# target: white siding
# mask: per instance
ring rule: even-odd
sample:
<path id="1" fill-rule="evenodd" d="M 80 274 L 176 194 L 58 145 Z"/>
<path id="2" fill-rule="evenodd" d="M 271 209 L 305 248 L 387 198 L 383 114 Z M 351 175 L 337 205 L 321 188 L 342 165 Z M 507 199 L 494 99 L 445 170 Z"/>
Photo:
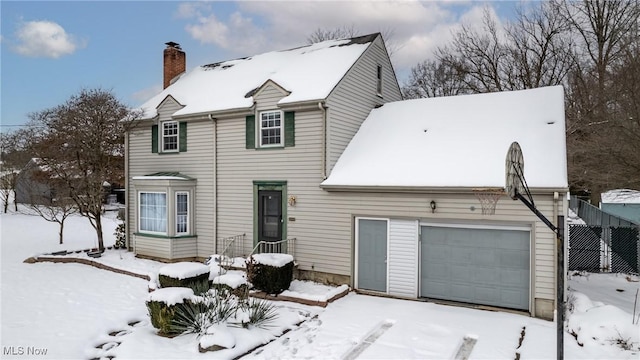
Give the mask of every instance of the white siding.
<path id="1" fill-rule="evenodd" d="M 146 237 L 138 235 L 135 235 L 134 244 L 135 242 L 135 252 L 138 254 L 147 256 L 167 259 L 171 259 L 171 243 L 169 239 Z"/>
<path id="2" fill-rule="evenodd" d="M 415 298 L 417 297 L 417 288 L 419 272 L 418 261 L 418 220 L 409 220 L 391 219 L 389 224 L 388 267 L 388 278 L 389 286 L 388 293 L 392 295 Z"/>
<path id="3" fill-rule="evenodd" d="M 167 258 L 167 254 L 172 254 L 172 249 L 182 257 L 207 257 L 214 253 L 214 230 L 213 226 L 214 210 L 214 177 L 213 156 L 214 144 L 213 123 L 208 120 L 187 120 L 187 152 L 168 154 L 162 154 L 152 153 L 151 142 L 151 122 L 147 122 L 129 133 L 128 155 L 129 159 L 129 169 L 127 189 L 128 193 L 127 201 L 129 222 L 127 229 L 129 233 L 129 239 L 134 239 L 133 243 L 134 251 L 142 255 L 162 257 Z M 154 249 L 154 246 L 162 246 L 162 239 L 137 237 L 132 237 L 132 232 L 137 231 L 137 190 L 131 178 L 162 171 L 171 172 L 179 172 L 197 180 L 194 196 L 190 199 L 195 205 L 193 234 L 197 235 L 197 241 L 183 241 L 186 239 L 175 239 L 181 243 L 166 249 Z M 175 111 L 181 106 L 168 97 L 158 110 L 159 116 L 159 121 L 168 120 Z"/>
<path id="4" fill-rule="evenodd" d="M 328 124 L 327 135 L 327 169 L 329 173 L 348 144 L 372 109 L 387 102 L 403 100 L 392 65 L 389 60 L 381 38 L 377 38 L 348 72 L 328 97 L 327 104 L 327 120 Z M 383 77 L 382 97 L 378 95 L 376 90 L 378 65 L 382 65 Z"/>

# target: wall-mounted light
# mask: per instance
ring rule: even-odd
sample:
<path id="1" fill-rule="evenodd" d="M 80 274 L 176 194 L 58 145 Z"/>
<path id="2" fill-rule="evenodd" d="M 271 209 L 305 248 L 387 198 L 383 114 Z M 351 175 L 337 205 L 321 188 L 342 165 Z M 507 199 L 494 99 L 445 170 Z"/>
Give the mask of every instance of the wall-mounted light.
<path id="1" fill-rule="evenodd" d="M 433 199 L 430 203 L 430 208 L 431 206 L 432 213 L 436 213 L 435 212 L 437 206 L 435 201 Z"/>
<path id="2" fill-rule="evenodd" d="M 289 196 L 288 199 L 288 205 L 291 206 L 295 206 L 296 204 L 296 196 Z"/>

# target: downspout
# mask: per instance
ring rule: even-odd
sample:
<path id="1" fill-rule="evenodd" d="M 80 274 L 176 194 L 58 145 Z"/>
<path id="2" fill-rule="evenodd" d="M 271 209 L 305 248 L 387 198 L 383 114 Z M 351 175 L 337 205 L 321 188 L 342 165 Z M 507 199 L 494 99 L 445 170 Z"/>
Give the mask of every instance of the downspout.
<path id="1" fill-rule="evenodd" d="M 125 158 L 124 177 L 126 182 L 125 187 L 125 220 L 124 218 L 125 226 L 125 239 L 126 243 L 125 245 L 128 251 L 133 251 L 130 234 L 132 234 L 129 218 L 129 208 L 132 203 L 129 198 L 129 190 L 132 183 L 129 178 L 129 133 L 127 130 L 124 135 L 125 135 L 125 148 L 124 150 L 125 154 Z"/>
<path id="2" fill-rule="evenodd" d="M 554 203 L 553 208 L 553 222 L 556 223 L 556 226 L 559 227 L 563 224 L 557 224 L 558 208 L 559 193 L 556 191 L 555 193 L 554 191 L 553 197 L 554 201 L 552 202 Z"/>
<path id="3" fill-rule="evenodd" d="M 217 243 L 218 235 L 218 204 L 217 171 L 217 119 L 210 114 L 209 113 L 208 118 L 213 122 L 213 144 L 214 142 L 213 151 L 213 170 L 214 204 L 214 215 L 213 219 L 214 233 L 214 250 L 214 254 L 218 253 Z"/>
<path id="4" fill-rule="evenodd" d="M 326 167 L 327 159 L 327 112 L 323 102 L 318 102 L 318 107 L 322 113 L 322 146 L 321 169 L 321 173 L 323 182 L 327 177 L 327 171 Z"/>

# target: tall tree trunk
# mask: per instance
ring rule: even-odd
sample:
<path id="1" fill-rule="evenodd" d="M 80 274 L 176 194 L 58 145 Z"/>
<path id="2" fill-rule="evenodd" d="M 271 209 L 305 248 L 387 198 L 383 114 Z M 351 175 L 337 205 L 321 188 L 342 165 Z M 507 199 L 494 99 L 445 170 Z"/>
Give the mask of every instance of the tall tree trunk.
<path id="1" fill-rule="evenodd" d="M 63 238 L 64 222 L 64 218 L 63 220 L 59 222 L 60 227 L 59 228 L 59 244 L 63 244 Z"/>
<path id="2" fill-rule="evenodd" d="M 8 198 L 7 198 L 4 203 L 3 209 L 5 214 L 7 213 L 8 209 Z"/>
<path id="3" fill-rule="evenodd" d="M 104 249 L 104 244 L 102 227 L 101 218 L 101 214 L 97 213 L 95 220 L 95 228 L 97 233 L 98 241 L 98 251 L 103 252 L 105 248 Z"/>

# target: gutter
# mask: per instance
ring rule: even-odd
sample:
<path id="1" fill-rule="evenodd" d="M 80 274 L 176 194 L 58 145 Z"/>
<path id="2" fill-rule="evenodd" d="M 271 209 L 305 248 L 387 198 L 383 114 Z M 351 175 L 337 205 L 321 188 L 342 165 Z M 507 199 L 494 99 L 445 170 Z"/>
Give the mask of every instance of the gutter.
<path id="1" fill-rule="evenodd" d="M 176 120 L 185 119 L 200 119 L 205 120 L 213 118 L 230 117 L 250 114 L 255 105 L 254 103 L 251 107 L 244 107 L 238 108 L 228 109 L 217 111 L 211 111 L 198 113 L 194 113 L 178 115 L 173 115 L 172 118 Z"/>
<path id="2" fill-rule="evenodd" d="M 374 192 L 397 193 L 427 193 L 431 194 L 438 193 L 442 194 L 461 193 L 472 193 L 476 189 L 485 189 L 488 187 L 453 187 L 437 186 L 433 187 L 427 186 L 395 186 L 355 185 L 322 185 L 321 183 L 320 188 L 326 191 L 347 192 Z M 547 194 L 550 192 L 567 192 L 569 188 L 530 188 L 531 194 Z"/>

